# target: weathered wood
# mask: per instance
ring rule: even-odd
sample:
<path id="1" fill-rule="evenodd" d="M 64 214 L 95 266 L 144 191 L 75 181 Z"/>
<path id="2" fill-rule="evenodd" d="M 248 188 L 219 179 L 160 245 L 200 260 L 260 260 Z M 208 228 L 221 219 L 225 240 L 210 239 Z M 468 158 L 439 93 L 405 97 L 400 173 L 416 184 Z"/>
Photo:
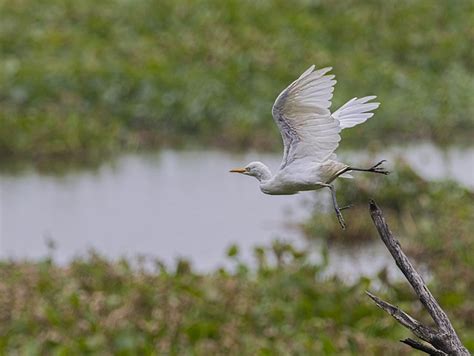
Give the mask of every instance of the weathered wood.
<path id="1" fill-rule="evenodd" d="M 441 351 L 437 350 L 431 346 L 430 345 L 419 342 L 410 338 L 405 339 L 400 341 L 410 346 L 415 349 L 422 351 L 430 355 L 439 356 L 446 356 L 447 354 Z"/>
<path id="2" fill-rule="evenodd" d="M 427 310 L 436 324 L 437 328 L 433 328 L 423 325 L 403 311 L 399 308 L 384 301 L 367 291 L 368 296 L 381 308 L 394 317 L 397 321 L 410 330 L 421 339 L 432 345 L 430 346 L 426 345 L 411 339 L 407 339 L 402 341 L 414 348 L 435 355 L 470 355 L 466 348 L 463 346 L 449 319 L 429 290 L 419 273 L 418 273 L 402 250 L 399 242 L 393 236 L 383 216 L 382 212 L 378 207 L 374 201 L 370 201 L 370 213 L 373 221 L 383 242 L 391 254 L 397 265 L 404 275 L 414 290 L 420 301 Z"/>
<path id="3" fill-rule="evenodd" d="M 388 313 L 401 324 L 412 331 L 414 334 L 423 340 L 431 343 L 437 336 L 437 331 L 429 327 L 426 327 L 406 313 L 399 308 L 393 305 L 382 300 L 376 296 L 366 291 L 366 294 L 382 309 Z"/>

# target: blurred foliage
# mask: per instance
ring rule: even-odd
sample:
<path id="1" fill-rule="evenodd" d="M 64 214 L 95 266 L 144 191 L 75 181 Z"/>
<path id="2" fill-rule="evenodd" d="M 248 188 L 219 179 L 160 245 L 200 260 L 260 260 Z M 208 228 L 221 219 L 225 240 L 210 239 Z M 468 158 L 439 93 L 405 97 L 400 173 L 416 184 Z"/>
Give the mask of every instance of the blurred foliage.
<path id="1" fill-rule="evenodd" d="M 111 262 L 95 254 L 74 261 L 65 267 L 59 267 L 50 260 L 35 263 L 21 262 L 4 262 L 0 264 L 0 354 L 49 354 L 60 355 L 81 354 L 120 355 L 153 354 L 198 355 L 221 354 L 238 355 L 312 354 L 399 354 L 409 349 L 397 341 L 407 333 L 380 313 L 364 293 L 373 283 L 364 277 L 353 285 L 346 285 L 336 278 L 323 277 L 324 266 L 311 262 L 306 253 L 283 243 L 275 243 L 272 247 L 255 249 L 256 270 L 242 263 L 237 249 L 233 248 L 229 254 L 235 265 L 230 271 L 222 269 L 207 275 L 194 273 L 187 261 L 179 261 L 175 269 L 167 268 L 157 261 L 155 267 L 135 266 L 129 261 Z M 410 311 L 413 304 L 413 298 L 396 288 L 390 290 L 390 300 L 396 299 Z"/>
<path id="2" fill-rule="evenodd" d="M 445 142 L 471 137 L 474 130 L 473 30 L 474 14 L 472 0 L 448 1 L 317 1 L 236 1 L 108 0 L 104 1 L 26 0 L 0 0 L 0 155 L 33 158 L 92 154 L 97 155 L 124 147 L 138 147 L 164 144 L 205 143 L 219 146 L 271 148 L 279 147 L 280 140 L 269 110 L 278 92 L 314 62 L 318 67 L 333 65 L 340 82 L 337 86 L 334 100 L 335 108 L 354 96 L 377 94 L 382 104 L 375 118 L 361 128 L 353 129 L 344 134 L 349 142 L 364 142 L 366 138 L 382 140 L 423 137 Z"/>
<path id="3" fill-rule="evenodd" d="M 354 204 L 353 208 L 343 211 L 348 226 L 346 231 L 342 233 L 333 212 L 321 213 L 320 207 L 304 225 L 303 229 L 309 238 L 325 238 L 329 243 L 356 244 L 377 239 L 374 226 L 367 212 L 367 202 L 373 198 L 383 210 L 386 219 L 394 234 L 399 237 L 404 249 L 418 264 L 422 264 L 433 278 L 432 291 L 442 306 L 446 307 L 452 320 L 457 323 L 457 329 L 469 348 L 474 350 L 474 303 L 472 291 L 474 290 L 474 240 L 473 236 L 474 226 L 474 193 L 452 181 L 446 180 L 429 182 L 420 177 L 407 165 L 400 161 L 389 176 L 376 177 L 372 174 L 357 173 L 357 180 L 339 182 L 337 191 L 338 201 L 342 204 L 350 203 Z"/>

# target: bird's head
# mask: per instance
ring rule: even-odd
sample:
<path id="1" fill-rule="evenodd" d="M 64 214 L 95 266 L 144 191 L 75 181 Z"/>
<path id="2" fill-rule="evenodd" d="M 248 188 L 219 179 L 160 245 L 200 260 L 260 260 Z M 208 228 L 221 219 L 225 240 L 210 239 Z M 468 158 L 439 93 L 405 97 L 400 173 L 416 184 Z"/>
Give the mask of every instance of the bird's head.
<path id="1" fill-rule="evenodd" d="M 265 181 L 270 179 L 272 175 L 271 172 L 268 167 L 264 164 L 260 162 L 252 162 L 248 164 L 243 168 L 238 168 L 230 170 L 230 172 L 236 173 L 240 173 L 245 175 L 252 176 L 256 178 L 261 182 Z"/>

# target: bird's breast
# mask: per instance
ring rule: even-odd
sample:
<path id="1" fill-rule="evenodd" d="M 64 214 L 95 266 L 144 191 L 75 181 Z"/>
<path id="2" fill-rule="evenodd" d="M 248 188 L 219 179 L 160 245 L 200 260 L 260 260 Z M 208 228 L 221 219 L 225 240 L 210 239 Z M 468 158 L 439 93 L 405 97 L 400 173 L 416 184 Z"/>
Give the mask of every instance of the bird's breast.
<path id="1" fill-rule="evenodd" d="M 282 184 L 282 182 L 274 181 L 271 181 L 260 184 L 260 188 L 263 193 L 270 195 L 292 195 L 297 193 L 299 191 L 293 186 L 291 186 L 287 184 Z"/>

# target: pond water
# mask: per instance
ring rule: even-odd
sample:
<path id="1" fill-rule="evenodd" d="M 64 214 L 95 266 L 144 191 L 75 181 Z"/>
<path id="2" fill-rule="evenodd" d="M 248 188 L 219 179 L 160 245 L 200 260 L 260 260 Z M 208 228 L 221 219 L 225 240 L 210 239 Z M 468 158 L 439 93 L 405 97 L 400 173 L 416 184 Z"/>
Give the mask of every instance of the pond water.
<path id="1" fill-rule="evenodd" d="M 52 255 L 57 262 L 63 263 L 92 249 L 108 257 L 144 255 L 157 257 L 169 265 L 178 257 L 188 258 L 199 271 L 207 271 L 226 264 L 225 251 L 232 244 L 238 244 L 246 260 L 250 259 L 253 245 L 268 245 L 274 238 L 282 238 L 303 246 L 304 240 L 292 225 L 308 217 L 315 198 L 328 198 L 325 192 L 316 195 L 310 192 L 292 196 L 268 196 L 260 193 L 256 179 L 228 173 L 228 169 L 240 166 L 254 159 L 264 161 L 276 171 L 281 156 L 257 153 L 235 154 L 213 151 L 183 151 L 163 150 L 152 154 L 126 155 L 95 170 L 78 170 L 58 176 L 40 173 L 32 169 L 16 173 L 0 172 L 0 258 L 42 258 L 48 253 L 46 240 L 54 240 L 56 247 Z M 338 154 L 344 161 L 354 163 L 373 161 L 383 158 L 393 161 L 396 156 L 401 156 L 423 176 L 429 179 L 447 177 L 452 178 L 469 187 L 474 189 L 474 148 L 440 150 L 429 143 L 406 147 L 392 147 L 383 152 L 369 156 L 363 151 L 343 151 Z M 369 248 L 345 250 L 337 249 L 330 251 L 330 261 L 342 269 L 343 277 L 373 273 L 390 261 L 386 252 L 379 244 Z"/>

